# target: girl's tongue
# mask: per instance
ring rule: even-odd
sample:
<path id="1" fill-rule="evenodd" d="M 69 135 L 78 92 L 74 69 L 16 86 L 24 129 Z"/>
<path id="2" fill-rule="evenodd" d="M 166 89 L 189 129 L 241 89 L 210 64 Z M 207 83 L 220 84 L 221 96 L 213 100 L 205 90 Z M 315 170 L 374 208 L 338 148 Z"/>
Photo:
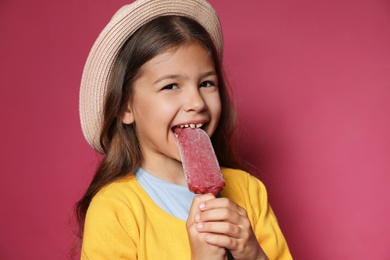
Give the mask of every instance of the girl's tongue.
<path id="1" fill-rule="evenodd" d="M 178 135 L 184 128 L 179 127 L 175 127 L 171 130 L 174 130 L 172 131 Z"/>

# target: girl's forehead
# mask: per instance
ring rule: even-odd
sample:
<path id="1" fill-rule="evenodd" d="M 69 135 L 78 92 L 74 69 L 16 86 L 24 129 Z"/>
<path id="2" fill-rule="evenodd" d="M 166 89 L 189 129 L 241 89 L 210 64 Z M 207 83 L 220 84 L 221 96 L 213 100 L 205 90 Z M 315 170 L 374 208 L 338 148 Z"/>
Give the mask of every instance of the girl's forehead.
<path id="1" fill-rule="evenodd" d="M 191 40 L 189 41 L 179 45 L 171 46 L 167 48 L 160 51 L 157 55 L 152 58 L 153 59 L 157 57 L 161 57 L 161 59 L 167 58 L 170 57 L 175 54 L 184 50 L 189 50 L 189 49 L 203 52 L 208 53 L 209 53 L 208 49 L 202 44 L 199 42 L 195 40 Z"/>
<path id="2" fill-rule="evenodd" d="M 165 69 L 173 68 L 171 67 L 178 64 L 181 69 L 180 64 L 186 67 L 192 67 L 189 65 L 196 64 L 202 64 L 202 66 L 211 67 L 215 67 L 212 57 L 210 53 L 202 44 L 195 42 L 191 42 L 183 45 L 172 47 L 162 51 L 158 54 L 148 61 L 142 66 L 140 71 L 142 71 L 159 67 L 170 66 Z"/>

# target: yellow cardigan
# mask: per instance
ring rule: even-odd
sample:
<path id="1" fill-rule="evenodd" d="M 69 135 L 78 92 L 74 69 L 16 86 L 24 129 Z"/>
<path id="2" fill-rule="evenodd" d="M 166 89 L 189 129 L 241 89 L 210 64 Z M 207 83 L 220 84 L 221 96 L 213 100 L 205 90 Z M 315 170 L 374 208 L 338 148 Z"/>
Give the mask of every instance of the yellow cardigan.
<path id="1" fill-rule="evenodd" d="M 95 195 L 90 205 L 86 216 L 81 258 L 94 260 L 105 259 L 165 259 L 176 260 L 190 259 L 191 252 L 186 229 L 185 221 L 172 216 L 167 213 L 155 204 L 138 183 L 134 175 L 130 176 L 106 186 Z M 292 259 L 287 244 L 279 227 L 275 216 L 269 204 L 265 187 L 258 179 L 243 171 L 231 169 L 221 168 L 226 184 L 225 189 L 221 192 L 221 196 L 229 198 L 242 207 L 246 209 L 249 219 L 259 242 L 269 259 Z"/>

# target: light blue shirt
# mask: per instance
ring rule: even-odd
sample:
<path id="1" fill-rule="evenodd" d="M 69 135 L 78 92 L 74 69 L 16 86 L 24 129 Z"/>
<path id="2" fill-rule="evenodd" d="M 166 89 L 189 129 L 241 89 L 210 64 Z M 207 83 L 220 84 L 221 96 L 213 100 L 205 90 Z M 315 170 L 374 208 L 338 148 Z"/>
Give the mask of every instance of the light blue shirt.
<path id="1" fill-rule="evenodd" d="M 160 179 L 150 174 L 141 168 L 138 168 L 135 172 L 135 176 L 137 180 L 141 186 L 156 204 L 165 211 L 171 215 L 178 218 L 183 220 L 187 220 L 191 204 L 193 199 L 197 194 L 192 193 L 187 186 L 183 186 L 171 183 Z"/>

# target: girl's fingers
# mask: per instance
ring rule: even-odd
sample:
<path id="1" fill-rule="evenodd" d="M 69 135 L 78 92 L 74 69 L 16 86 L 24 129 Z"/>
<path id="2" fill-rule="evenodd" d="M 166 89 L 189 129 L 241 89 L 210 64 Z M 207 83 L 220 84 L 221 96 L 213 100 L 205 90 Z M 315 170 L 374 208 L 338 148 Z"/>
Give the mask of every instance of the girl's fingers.
<path id="1" fill-rule="evenodd" d="M 225 198 L 216 198 L 214 199 L 206 199 L 201 201 L 197 204 L 198 208 L 193 226 L 199 234 L 204 235 L 202 237 L 207 244 L 219 248 L 224 248 L 229 249 L 235 259 L 260 259 L 260 257 L 266 259 L 266 256 L 260 246 L 252 229 L 251 224 L 248 218 L 246 211 L 233 201 Z"/>
<path id="2" fill-rule="evenodd" d="M 238 225 L 242 223 L 243 219 L 247 219 L 247 215 L 244 209 L 244 213 L 240 212 L 238 212 L 234 209 L 228 208 L 216 208 L 214 209 L 210 209 L 205 211 L 201 211 L 196 214 L 195 217 L 195 221 L 198 222 L 202 221 L 203 222 L 210 222 L 223 221 L 230 222 L 230 223 Z"/>
<path id="3" fill-rule="evenodd" d="M 223 208 L 227 208 L 232 210 L 243 216 L 246 216 L 246 212 L 245 209 L 244 209 L 231 200 L 226 198 L 219 198 L 211 200 L 201 202 L 199 205 L 199 209 L 202 211 L 206 211 L 214 209 Z"/>
<path id="4" fill-rule="evenodd" d="M 238 240 L 227 236 L 216 234 L 215 234 L 209 233 L 211 234 L 206 234 L 204 238 L 206 242 L 212 245 L 225 248 L 230 250 L 233 249 L 235 249 L 240 246 L 239 245 Z"/>
<path id="5" fill-rule="evenodd" d="M 237 239 L 223 235 L 210 233 L 205 235 L 204 239 L 207 243 L 211 245 L 228 249 L 232 254 L 235 259 L 268 259 L 260 246 L 255 238 L 253 237 L 248 238 L 248 240 L 244 239 Z"/>
<path id="6" fill-rule="evenodd" d="M 203 203 L 207 202 L 209 200 L 215 199 L 215 197 L 211 194 L 204 194 L 206 195 L 201 195 L 197 196 L 193 199 L 192 204 L 190 208 L 189 214 L 187 222 L 187 225 L 192 223 L 195 222 L 195 215 L 199 213 L 200 211 L 200 204 Z"/>
<path id="7" fill-rule="evenodd" d="M 210 259 L 210 257 L 213 259 L 224 259 L 226 252 L 224 247 L 219 247 L 207 242 L 204 237 L 207 234 L 199 232 L 196 228 L 196 224 L 195 217 L 200 212 L 199 205 L 200 203 L 216 198 L 210 194 L 200 195 L 195 197 L 190 208 L 189 216 L 186 223 L 187 231 L 188 236 L 191 250 L 191 259 Z"/>
<path id="8" fill-rule="evenodd" d="M 241 227 L 235 225 L 228 222 L 197 222 L 196 227 L 197 231 L 201 233 L 208 233 L 221 234 L 234 238 L 240 238 L 241 231 Z"/>

